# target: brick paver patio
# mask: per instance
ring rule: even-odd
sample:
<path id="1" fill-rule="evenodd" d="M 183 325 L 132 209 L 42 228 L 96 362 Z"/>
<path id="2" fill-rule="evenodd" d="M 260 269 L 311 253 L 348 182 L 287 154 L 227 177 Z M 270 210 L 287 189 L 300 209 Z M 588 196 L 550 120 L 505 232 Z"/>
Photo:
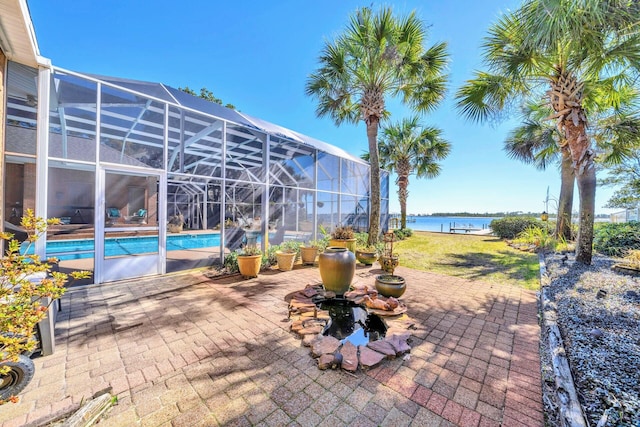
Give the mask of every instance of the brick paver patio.
<path id="1" fill-rule="evenodd" d="M 319 281 L 318 268 L 297 266 L 292 272 L 269 271 L 252 280 L 243 280 L 238 276 L 210 279 L 198 272 L 134 280 L 107 285 L 71 289 L 63 298 L 63 310 L 58 317 L 56 354 L 36 359 L 36 377 L 22 394 L 20 403 L 0 406 L 0 420 L 3 426 L 42 425 L 54 415 L 67 412 L 106 388 L 118 397 L 118 402 L 99 426 L 206 426 L 229 425 L 289 426 L 543 426 L 543 418 L 536 297 L 533 291 L 398 268 L 395 273 L 406 277 L 408 288 L 402 299 L 408 307 L 408 315 L 415 320 L 410 356 L 383 362 L 378 368 L 353 375 L 338 371 L 319 371 L 308 350 L 290 331 L 284 295 Z M 355 280 L 373 285 L 375 270 L 358 267 Z"/>

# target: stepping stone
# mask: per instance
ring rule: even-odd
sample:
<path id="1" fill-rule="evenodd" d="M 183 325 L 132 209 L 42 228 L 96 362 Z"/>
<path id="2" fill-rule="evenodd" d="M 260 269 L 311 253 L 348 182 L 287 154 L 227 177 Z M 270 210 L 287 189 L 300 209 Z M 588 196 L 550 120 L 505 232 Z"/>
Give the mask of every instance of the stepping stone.
<path id="1" fill-rule="evenodd" d="M 359 352 L 359 359 L 360 367 L 365 370 L 372 368 L 378 365 L 381 361 L 385 359 L 384 355 L 373 350 L 365 346 L 358 346 Z"/>
<path id="2" fill-rule="evenodd" d="M 342 361 L 341 366 L 343 370 L 354 372 L 358 369 L 358 360 L 357 349 L 355 345 L 348 341 L 346 341 L 343 345 L 340 351 L 342 357 Z"/>

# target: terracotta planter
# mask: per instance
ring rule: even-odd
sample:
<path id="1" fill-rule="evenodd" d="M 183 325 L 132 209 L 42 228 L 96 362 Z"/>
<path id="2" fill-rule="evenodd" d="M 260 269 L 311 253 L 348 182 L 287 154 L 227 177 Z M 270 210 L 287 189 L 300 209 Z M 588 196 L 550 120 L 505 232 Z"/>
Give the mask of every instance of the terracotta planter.
<path id="1" fill-rule="evenodd" d="M 356 239 L 354 238 L 352 239 L 330 239 L 329 246 L 338 247 L 343 247 L 354 253 L 355 253 L 356 249 Z"/>
<path id="2" fill-rule="evenodd" d="M 356 259 L 362 264 L 371 266 L 377 259 L 377 251 L 356 250 Z"/>
<path id="3" fill-rule="evenodd" d="M 376 289 L 378 293 L 384 296 L 398 298 L 402 296 L 406 290 L 406 283 L 404 278 L 400 276 L 388 274 L 384 274 L 382 275 L 376 276 L 375 283 Z"/>
<path id="4" fill-rule="evenodd" d="M 183 225 L 169 224 L 168 224 L 167 228 L 168 232 L 173 233 L 180 233 L 183 229 Z"/>
<path id="5" fill-rule="evenodd" d="M 315 262 L 318 252 L 318 248 L 316 247 L 308 247 L 302 246 L 300 247 L 302 263 L 305 264 L 313 265 Z"/>
<path id="6" fill-rule="evenodd" d="M 240 273 L 244 278 L 250 278 L 257 277 L 261 267 L 262 255 L 242 255 L 237 257 L 238 265 Z"/>
<path id="7" fill-rule="evenodd" d="M 379 260 L 378 260 L 381 265 L 381 267 L 384 271 L 389 273 L 393 273 L 393 270 L 398 266 L 399 262 L 398 255 L 388 256 L 382 255 L 384 256 L 380 256 Z"/>
<path id="8" fill-rule="evenodd" d="M 297 253 L 295 252 L 290 252 L 276 251 L 276 256 L 278 265 L 278 269 L 282 271 L 291 271 L 295 262 Z"/>
<path id="9" fill-rule="evenodd" d="M 356 261 L 354 253 L 345 248 L 328 246 L 319 256 L 319 268 L 322 281 L 325 290 L 333 292 L 337 295 L 342 295 L 349 290 L 355 271 L 355 267 Z"/>

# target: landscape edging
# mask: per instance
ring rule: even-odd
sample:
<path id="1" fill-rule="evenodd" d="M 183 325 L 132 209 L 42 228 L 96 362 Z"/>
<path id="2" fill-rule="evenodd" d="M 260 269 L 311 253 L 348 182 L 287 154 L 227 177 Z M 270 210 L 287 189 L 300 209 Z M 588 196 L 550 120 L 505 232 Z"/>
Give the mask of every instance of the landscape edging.
<path id="1" fill-rule="evenodd" d="M 557 323 L 557 314 L 555 302 L 550 299 L 547 292 L 549 288 L 550 280 L 547 273 L 544 252 L 538 252 L 541 290 L 540 292 L 542 325 L 546 330 L 547 342 L 554 374 L 556 398 L 559 407 L 560 419 L 565 427 L 587 427 L 586 419 L 577 395 L 573 378 L 563 343 L 562 336 Z"/>

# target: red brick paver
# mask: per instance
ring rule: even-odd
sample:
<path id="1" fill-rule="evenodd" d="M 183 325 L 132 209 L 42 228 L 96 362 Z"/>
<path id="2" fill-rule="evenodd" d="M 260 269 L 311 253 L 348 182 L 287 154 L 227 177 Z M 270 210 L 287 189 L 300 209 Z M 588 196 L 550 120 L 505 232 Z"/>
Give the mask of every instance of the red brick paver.
<path id="1" fill-rule="evenodd" d="M 409 286 L 402 299 L 413 321 L 410 356 L 384 361 L 381 367 L 352 375 L 338 371 L 319 371 L 307 348 L 288 331 L 286 295 L 320 279 L 317 268 L 297 266 L 290 272 L 269 271 L 252 280 L 243 280 L 238 276 L 211 279 L 197 272 L 71 289 L 63 298 L 63 311 L 58 315 L 56 354 L 36 359 L 36 377 L 21 395 L 21 402 L 0 407 L 0 423 L 4 426 L 44 424 L 55 413 L 70 411 L 95 394 L 110 388 L 120 401 L 99 424 L 104 426 L 329 425 L 458 426 L 543 425 L 536 295 L 532 292 L 508 285 L 497 285 L 400 268 L 395 273 L 404 276 Z M 373 284 L 375 268 L 358 268 L 354 281 Z"/>

